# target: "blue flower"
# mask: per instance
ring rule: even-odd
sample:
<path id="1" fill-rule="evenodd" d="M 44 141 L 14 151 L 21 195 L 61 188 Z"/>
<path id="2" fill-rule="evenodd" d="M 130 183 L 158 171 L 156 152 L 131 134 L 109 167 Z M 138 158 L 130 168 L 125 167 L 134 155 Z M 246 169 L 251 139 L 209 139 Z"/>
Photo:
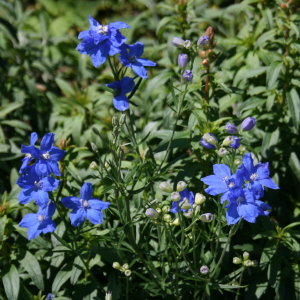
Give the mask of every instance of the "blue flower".
<path id="1" fill-rule="evenodd" d="M 102 210 L 108 208 L 110 204 L 109 202 L 104 202 L 100 200 L 91 198 L 92 196 L 92 183 L 84 183 L 81 189 L 80 194 L 80 198 L 76 197 L 66 197 L 62 199 L 62 204 L 68 208 L 73 209 L 70 215 L 71 224 L 74 226 L 78 226 L 83 223 L 85 219 L 88 219 L 91 223 L 96 224 L 102 224 L 103 220 Z"/>
<path id="2" fill-rule="evenodd" d="M 49 201 L 49 197 L 48 192 L 55 190 L 59 184 L 59 180 L 49 176 L 45 177 L 38 175 L 32 166 L 27 174 L 22 174 L 16 182 L 22 189 L 18 197 L 19 203 L 23 204 L 27 203 L 34 199 L 38 206 L 43 207 L 47 205 Z"/>
<path id="3" fill-rule="evenodd" d="M 121 48 L 120 59 L 120 60 L 123 65 L 132 69 L 134 73 L 143 78 L 147 78 L 147 72 L 145 68 L 143 67 L 148 66 L 156 66 L 156 63 L 153 62 L 147 59 L 141 58 L 142 55 L 144 51 L 144 45 L 140 42 L 136 42 L 135 44 L 131 45 L 124 44 Z"/>
<path id="4" fill-rule="evenodd" d="M 35 159 L 34 158 L 30 153 L 27 153 L 23 159 L 22 161 L 22 165 L 19 171 L 21 174 L 25 171 L 26 173 L 26 170 L 31 161 Z M 34 133 L 31 133 L 30 144 L 29 148 L 31 145 L 33 150 L 35 148 L 34 146 L 37 140 L 38 140 L 38 136 L 36 132 L 32 132 Z M 27 146 L 22 146 L 25 147 Z"/>
<path id="5" fill-rule="evenodd" d="M 240 145 L 241 138 L 236 137 L 232 136 L 233 141 L 232 142 L 229 146 L 234 149 L 238 149 L 239 148 L 241 144 Z"/>
<path id="6" fill-rule="evenodd" d="M 205 35 L 202 36 L 198 39 L 197 44 L 198 45 L 204 46 L 208 44 L 210 40 L 209 36 Z"/>
<path id="7" fill-rule="evenodd" d="M 28 239 L 30 240 L 35 238 L 41 234 L 39 233 L 46 233 L 55 231 L 56 225 L 51 219 L 55 211 L 55 204 L 51 202 L 49 205 L 43 208 L 39 208 L 38 212 L 36 213 L 30 213 L 24 216 L 20 223 L 19 222 L 19 226 L 24 228 L 28 228 Z"/>
<path id="8" fill-rule="evenodd" d="M 267 163 L 258 163 L 258 164 L 254 166 L 253 160 L 251 154 L 252 153 L 248 153 L 244 155 L 242 164 L 239 168 L 243 175 L 246 180 L 250 182 L 251 188 L 253 192 L 257 195 L 263 195 L 263 187 L 267 187 L 273 189 L 279 189 L 279 188 L 273 181 L 270 177 L 269 172 L 269 164 Z"/>
<path id="9" fill-rule="evenodd" d="M 214 174 L 216 175 L 210 175 L 205 177 L 200 180 L 210 186 L 204 190 L 205 192 L 213 196 L 217 195 L 222 194 L 221 199 L 221 203 L 231 198 L 235 197 L 239 194 L 239 190 L 242 189 L 243 178 L 242 173 L 238 172 L 232 176 L 230 169 L 227 165 L 223 164 L 216 164 L 213 166 Z"/>
<path id="10" fill-rule="evenodd" d="M 238 222 L 241 218 L 246 220 L 246 221 L 251 223 L 255 223 L 257 216 L 265 216 L 269 215 L 269 211 L 271 208 L 269 205 L 261 201 L 255 199 L 254 195 L 248 189 L 239 190 L 239 195 L 236 195 L 236 197 L 230 199 L 229 203 L 226 207 L 227 209 L 226 213 L 226 217 L 228 225 L 232 225 Z"/>
<path id="11" fill-rule="evenodd" d="M 255 125 L 256 123 L 256 119 L 253 117 L 246 117 L 248 118 L 244 119 L 241 125 L 242 130 L 244 131 L 248 131 L 252 129 Z"/>
<path id="12" fill-rule="evenodd" d="M 53 145 L 54 141 L 54 133 L 48 133 L 44 135 L 40 144 L 40 149 L 36 148 L 34 145 L 37 139 L 37 134 L 32 132 L 31 137 L 31 146 L 26 146 L 22 145 L 21 150 L 22 153 L 25 153 L 28 158 L 26 162 L 23 161 L 23 164 L 20 171 L 22 174 L 28 165 L 28 163 L 34 160 L 36 162 L 34 165 L 35 171 L 39 174 L 46 176 L 52 173 L 57 176 L 61 176 L 57 162 L 65 155 L 65 151 L 61 150 Z"/>
<path id="13" fill-rule="evenodd" d="M 113 89 L 114 90 L 114 94 L 113 103 L 115 108 L 120 111 L 124 111 L 128 109 L 129 107 L 129 100 L 126 96 L 126 93 L 128 93 L 134 89 L 135 85 L 134 80 L 129 77 L 125 77 L 120 80 L 114 82 L 110 84 L 106 84 L 106 86 Z"/>
<path id="14" fill-rule="evenodd" d="M 179 201 L 173 202 L 172 201 L 172 206 L 169 212 L 176 213 L 181 209 L 181 211 L 185 212 L 191 209 L 194 203 L 194 196 L 193 192 L 189 191 L 186 189 L 185 189 L 179 193 L 181 197 Z"/>
<path id="15" fill-rule="evenodd" d="M 125 28 L 129 28 L 128 24 L 121 22 L 114 22 L 107 25 L 102 25 L 91 17 L 89 17 L 90 29 L 86 31 L 81 32 L 78 37 L 82 42 L 78 45 L 76 49 L 82 54 L 91 55 L 93 66 L 97 67 L 104 63 L 107 57 L 108 56 L 112 56 L 120 52 L 120 46 L 127 40 L 119 31 L 120 29 Z"/>
<path id="16" fill-rule="evenodd" d="M 184 71 L 182 76 L 184 80 L 189 82 L 192 81 L 193 77 L 193 75 L 192 70 L 186 70 Z"/>

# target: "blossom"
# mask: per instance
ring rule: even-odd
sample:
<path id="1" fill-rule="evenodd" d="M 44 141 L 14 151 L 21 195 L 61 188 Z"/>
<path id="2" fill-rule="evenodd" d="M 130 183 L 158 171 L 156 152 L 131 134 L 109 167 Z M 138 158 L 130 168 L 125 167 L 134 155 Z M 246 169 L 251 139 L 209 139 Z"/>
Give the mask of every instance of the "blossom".
<path id="1" fill-rule="evenodd" d="M 52 201 L 50 204 L 45 207 L 42 208 L 40 207 L 37 213 L 30 213 L 24 216 L 20 223 L 19 222 L 19 226 L 24 228 L 28 228 L 28 239 L 30 240 L 35 238 L 41 234 L 42 233 L 46 234 L 44 233 L 52 232 L 55 230 L 56 226 L 54 222 L 51 219 L 55 211 L 55 205 Z"/>
<path id="2" fill-rule="evenodd" d="M 57 176 L 61 176 L 57 162 L 65 155 L 65 151 L 53 146 L 54 140 L 54 133 L 48 133 L 44 135 L 40 144 L 40 149 L 36 148 L 34 145 L 37 139 L 37 134 L 32 132 L 31 137 L 31 145 L 27 146 L 21 145 L 21 152 L 27 154 L 25 155 L 31 159 L 27 163 L 26 167 L 31 160 L 35 160 L 34 168 L 37 173 L 46 176 L 53 172 Z M 20 172 L 24 172 L 25 168 L 24 166 Z"/>
<path id="3" fill-rule="evenodd" d="M 149 60 L 141 57 L 144 51 L 144 45 L 140 42 L 136 42 L 135 44 L 131 45 L 124 44 L 121 48 L 121 52 L 119 57 L 121 62 L 123 65 L 132 69 L 134 73 L 135 73 L 142 78 L 147 78 L 147 72 L 145 68 L 145 66 L 156 66 L 156 63 Z"/>
<path id="4" fill-rule="evenodd" d="M 91 17 L 89 17 L 90 29 L 86 31 L 81 32 L 78 37 L 78 38 L 83 40 L 76 48 L 81 54 L 90 55 L 94 66 L 97 67 L 104 63 L 108 56 L 112 56 L 121 52 L 120 47 L 127 39 L 121 34 L 119 30 L 125 28 L 129 28 L 128 24 L 121 22 L 114 22 L 107 25 L 102 25 L 97 21 Z"/>
<path id="5" fill-rule="evenodd" d="M 48 192 L 55 190 L 59 184 L 59 180 L 56 179 L 50 176 L 42 177 L 44 176 L 38 175 L 35 170 L 32 166 L 27 174 L 22 174 L 16 182 L 22 189 L 18 197 L 19 203 L 24 204 L 28 203 L 32 200 L 35 200 L 38 206 L 43 207 L 47 205 L 49 201 L 49 197 Z"/>
<path id="6" fill-rule="evenodd" d="M 22 174 L 26 169 L 30 163 L 34 158 L 31 153 L 27 153 L 23 159 L 22 161 L 22 165 L 19 171 Z M 34 133 L 31 133 L 30 142 L 30 146 L 34 147 L 35 144 L 38 139 L 38 136 L 36 132 L 32 132 Z"/>
<path id="7" fill-rule="evenodd" d="M 188 210 L 193 206 L 194 202 L 194 196 L 193 192 L 189 191 L 186 189 L 185 189 L 179 193 L 181 197 L 182 198 L 178 201 L 172 202 L 172 206 L 169 212 L 176 213 L 180 210 L 179 209 L 184 212 Z"/>
<path id="8" fill-rule="evenodd" d="M 96 224 L 102 224 L 103 220 L 102 210 L 108 208 L 110 204 L 109 202 L 104 202 L 98 199 L 91 198 L 93 190 L 92 189 L 92 184 L 87 182 L 83 184 L 80 193 L 80 198 L 72 196 L 63 198 L 62 201 L 63 205 L 73 210 L 70 214 L 70 218 L 72 226 L 78 226 L 83 223 L 85 219 L 88 219 L 91 223 Z"/>
<path id="9" fill-rule="evenodd" d="M 250 184 L 253 191 L 256 195 L 262 195 L 263 193 L 263 187 L 267 187 L 273 189 L 279 189 L 279 188 L 273 181 L 270 177 L 269 172 L 269 164 L 267 163 L 258 163 L 258 164 L 254 166 L 253 159 L 251 155 L 251 153 L 246 153 L 243 158 L 243 162 L 241 166 L 239 168 L 241 171 L 244 177 Z"/>
<path id="10" fill-rule="evenodd" d="M 222 143 L 222 145 L 226 146 L 230 146 L 231 148 L 236 149 L 240 147 L 240 140 L 242 139 L 234 136 L 227 136 Z"/>
<path id="11" fill-rule="evenodd" d="M 244 119 L 241 125 L 242 130 L 244 131 L 248 131 L 252 129 L 255 125 L 256 123 L 256 119 L 252 117 L 246 117 L 248 118 Z"/>
<path id="12" fill-rule="evenodd" d="M 120 111 L 124 111 L 128 109 L 129 107 L 129 100 L 126 96 L 126 93 L 128 93 L 133 90 L 135 85 L 133 79 L 129 77 L 125 77 L 120 80 L 114 82 L 110 84 L 106 84 L 106 86 L 113 89 L 114 90 L 114 94 L 113 103 L 115 108 Z"/>

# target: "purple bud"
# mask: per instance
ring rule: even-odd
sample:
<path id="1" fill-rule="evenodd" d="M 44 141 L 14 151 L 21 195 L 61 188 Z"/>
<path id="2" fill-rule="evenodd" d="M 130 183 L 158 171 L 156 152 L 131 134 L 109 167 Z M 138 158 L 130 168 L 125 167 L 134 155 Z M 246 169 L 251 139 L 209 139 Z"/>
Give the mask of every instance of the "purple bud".
<path id="1" fill-rule="evenodd" d="M 182 53 L 178 55 L 178 66 L 181 68 L 185 68 L 188 62 L 188 56 L 189 55 L 185 54 Z"/>
<path id="2" fill-rule="evenodd" d="M 241 138 L 235 137 L 233 137 L 233 141 L 229 146 L 234 149 L 238 149 L 240 146 L 240 142 Z"/>
<path id="3" fill-rule="evenodd" d="M 152 208 L 148 208 L 145 213 L 145 215 L 151 219 L 157 219 L 159 216 L 158 212 L 154 209 Z"/>
<path id="4" fill-rule="evenodd" d="M 217 146 L 216 145 L 218 142 L 217 138 L 212 134 L 210 133 L 205 133 L 202 137 L 200 141 L 200 144 L 205 148 L 209 149 L 213 149 Z"/>
<path id="5" fill-rule="evenodd" d="M 186 70 L 182 73 L 184 74 L 182 75 L 185 80 L 188 81 L 192 81 L 193 77 L 192 71 L 190 70 Z"/>
<path id="6" fill-rule="evenodd" d="M 172 44 L 176 47 L 178 47 L 183 46 L 184 40 L 182 38 L 178 37 L 174 37 L 172 41 Z"/>
<path id="7" fill-rule="evenodd" d="M 244 131 L 248 131 L 252 129 L 255 125 L 256 123 L 256 119 L 252 117 L 246 117 L 248 118 L 244 119 L 241 125 L 242 130 Z"/>
<path id="8" fill-rule="evenodd" d="M 238 133 L 238 131 L 237 127 L 233 124 L 229 122 L 227 122 L 227 124 L 225 126 L 226 132 L 230 134 L 234 134 Z"/>
<path id="9" fill-rule="evenodd" d="M 199 45 L 203 46 L 208 44 L 209 42 L 209 37 L 206 35 L 201 36 L 198 40 L 197 45 Z"/>
<path id="10" fill-rule="evenodd" d="M 200 273 L 204 275 L 208 274 L 209 272 L 209 268 L 208 267 L 204 265 L 205 266 L 201 266 L 200 269 Z"/>
<path id="11" fill-rule="evenodd" d="M 204 213 L 206 214 L 202 214 L 199 218 L 202 222 L 206 222 L 208 223 L 212 221 L 214 217 L 214 215 L 210 213 Z"/>

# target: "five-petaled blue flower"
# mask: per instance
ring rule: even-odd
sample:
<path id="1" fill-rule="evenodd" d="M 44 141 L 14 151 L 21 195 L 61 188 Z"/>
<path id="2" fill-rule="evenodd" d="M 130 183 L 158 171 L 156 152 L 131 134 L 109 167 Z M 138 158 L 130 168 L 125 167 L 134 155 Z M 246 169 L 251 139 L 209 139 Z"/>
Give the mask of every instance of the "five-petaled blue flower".
<path id="1" fill-rule="evenodd" d="M 135 85 L 133 78 L 127 77 L 125 77 L 120 80 L 114 82 L 110 84 L 106 84 L 106 86 L 113 89 L 114 90 L 114 94 L 113 103 L 115 108 L 120 111 L 124 111 L 128 109 L 129 107 L 129 100 L 126 96 L 126 92 L 127 93 L 131 92 L 134 89 Z"/>
<path id="2" fill-rule="evenodd" d="M 179 209 L 184 212 L 189 210 L 192 209 L 193 205 L 195 201 L 194 194 L 186 188 L 178 194 L 180 194 L 180 199 L 181 200 L 172 202 L 172 206 L 169 212 L 176 213 L 180 210 Z"/>
<path id="3" fill-rule="evenodd" d="M 49 197 L 48 192 L 55 190 L 59 184 L 59 180 L 56 179 L 50 176 L 43 177 L 35 172 L 34 168 L 32 166 L 26 174 L 22 174 L 16 182 L 22 189 L 18 197 L 20 203 L 25 204 L 31 201 L 31 200 L 35 200 L 38 206 L 43 207 L 47 205 L 49 201 Z"/>
<path id="4" fill-rule="evenodd" d="M 132 69 L 134 73 L 143 78 L 147 78 L 147 72 L 145 68 L 145 66 L 156 66 L 156 63 L 151 61 L 147 59 L 141 58 L 142 55 L 144 51 L 144 45 L 140 42 L 136 42 L 135 44 L 131 45 L 123 44 L 121 48 L 120 59 L 120 60 L 123 65 Z"/>
<path id="5" fill-rule="evenodd" d="M 103 220 L 102 210 L 108 208 L 110 204 L 109 202 L 104 202 L 100 200 L 91 198 L 92 196 L 92 183 L 84 183 L 81 189 L 80 194 L 80 198 L 76 197 L 66 197 L 62 199 L 62 204 L 68 208 L 73 209 L 70 215 L 71 224 L 74 226 L 78 226 L 83 223 L 85 219 L 88 219 L 91 223 L 96 224 L 102 224 Z"/>
<path id="6" fill-rule="evenodd" d="M 127 39 L 121 34 L 119 30 L 125 28 L 129 28 L 128 24 L 121 22 L 114 22 L 107 25 L 102 25 L 97 21 L 91 17 L 89 17 L 90 29 L 86 31 L 81 32 L 78 37 L 82 42 L 78 45 L 76 49 L 82 54 L 90 55 L 94 66 L 97 67 L 104 63 L 107 57 L 108 56 L 112 56 L 120 52 L 120 47 Z"/>
<path id="7" fill-rule="evenodd" d="M 21 152 L 26 154 L 27 160 L 23 160 L 23 163 L 20 172 L 24 172 L 28 165 L 32 160 L 36 160 L 34 166 L 36 173 L 45 176 L 49 175 L 53 172 L 55 176 L 61 176 L 57 161 L 58 162 L 65 154 L 65 151 L 53 146 L 54 140 L 54 133 L 48 133 L 44 135 L 40 144 L 40 149 L 36 148 L 34 145 L 37 139 L 37 134 L 32 132 L 31 137 L 31 146 L 26 146 L 22 145 Z"/>
<path id="8" fill-rule="evenodd" d="M 46 233 L 55 231 L 56 225 L 51 219 L 55 211 L 55 204 L 51 202 L 49 205 L 43 208 L 39 208 L 38 212 L 36 213 L 30 213 L 24 216 L 20 223 L 19 224 L 20 227 L 28 228 L 28 240 L 33 239 L 40 235 L 40 233 Z"/>

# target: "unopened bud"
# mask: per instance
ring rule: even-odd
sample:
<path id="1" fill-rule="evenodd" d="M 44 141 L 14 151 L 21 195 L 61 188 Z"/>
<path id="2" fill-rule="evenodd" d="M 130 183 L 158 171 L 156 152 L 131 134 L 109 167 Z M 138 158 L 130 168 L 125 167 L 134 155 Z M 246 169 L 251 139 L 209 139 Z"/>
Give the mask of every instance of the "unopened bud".
<path id="1" fill-rule="evenodd" d="M 181 225 L 180 224 L 179 218 L 177 218 L 170 224 L 172 225 L 177 226 Z"/>
<path id="2" fill-rule="evenodd" d="M 179 181 L 177 184 L 176 190 L 178 191 L 176 192 L 180 192 L 184 190 L 187 186 L 186 182 L 184 181 Z"/>
<path id="3" fill-rule="evenodd" d="M 202 222 L 207 222 L 207 223 L 212 221 L 214 217 L 213 214 L 209 213 L 204 213 L 206 214 L 202 214 L 199 218 Z"/>
<path id="4" fill-rule="evenodd" d="M 248 118 L 244 119 L 241 125 L 242 130 L 244 131 L 248 131 L 252 129 L 255 125 L 256 123 L 256 119 L 252 117 L 246 117 Z"/>
<path id="5" fill-rule="evenodd" d="M 218 156 L 222 157 L 226 156 L 229 152 L 226 148 L 221 147 L 217 152 Z"/>
<path id="6" fill-rule="evenodd" d="M 165 182 L 160 183 L 159 186 L 160 189 L 165 192 L 170 193 L 174 190 L 173 189 L 170 183 L 165 181 Z"/>
<path id="7" fill-rule="evenodd" d="M 186 70 L 184 71 L 182 76 L 185 81 L 192 81 L 193 77 L 193 75 L 192 70 Z"/>
<path id="8" fill-rule="evenodd" d="M 173 202 L 178 202 L 181 198 L 181 197 L 179 193 L 180 192 L 173 192 L 170 197 Z"/>
<path id="9" fill-rule="evenodd" d="M 209 268 L 205 265 L 203 266 L 201 266 L 200 269 L 200 273 L 204 275 L 208 274 L 209 272 Z"/>
<path id="10" fill-rule="evenodd" d="M 112 268 L 113 266 L 114 269 L 118 269 L 118 271 L 121 267 L 120 263 L 118 262 L 113 262 Z"/>
<path id="11" fill-rule="evenodd" d="M 183 215 L 187 218 L 192 218 L 193 212 L 192 210 L 187 210 L 189 211 L 183 212 Z"/>
<path id="12" fill-rule="evenodd" d="M 203 46 L 207 45 L 209 42 L 209 36 L 205 35 L 202 36 L 198 39 L 197 44 L 197 45 L 201 46 L 199 45 Z"/>
<path id="13" fill-rule="evenodd" d="M 245 251 L 244 253 L 243 251 L 243 258 L 244 260 L 248 260 L 250 255 L 249 253 Z"/>
<path id="14" fill-rule="evenodd" d="M 168 223 L 172 222 L 171 221 L 171 215 L 170 214 L 166 214 L 163 216 L 163 220 Z"/>
<path id="15" fill-rule="evenodd" d="M 191 208 L 191 206 L 188 199 L 185 197 L 181 203 L 179 205 L 181 209 L 187 210 L 187 209 Z"/>
<path id="16" fill-rule="evenodd" d="M 162 211 L 164 213 L 168 213 L 170 211 L 170 207 L 168 206 L 163 206 Z"/>
<path id="17" fill-rule="evenodd" d="M 96 162 L 94 161 L 92 161 L 89 166 L 89 168 L 93 170 L 97 170 L 98 166 Z"/>
<path id="18" fill-rule="evenodd" d="M 214 135 L 210 133 L 205 133 L 202 138 L 208 143 L 213 145 L 217 145 L 218 141 Z"/>
<path id="19" fill-rule="evenodd" d="M 233 260 L 233 264 L 241 264 L 242 262 L 242 260 L 238 257 L 234 257 Z"/>
<path id="20" fill-rule="evenodd" d="M 174 37 L 172 41 L 172 43 L 175 47 L 179 47 L 183 46 L 184 40 L 182 38 L 178 37 Z"/>
<path id="21" fill-rule="evenodd" d="M 122 268 L 125 270 L 129 269 L 129 265 L 126 263 L 122 265 Z"/>
<path id="22" fill-rule="evenodd" d="M 233 143 L 234 139 L 234 137 L 232 136 L 228 136 L 223 140 L 222 145 L 224 146 L 228 146 Z"/>
<path id="23" fill-rule="evenodd" d="M 160 207 L 157 207 L 156 210 L 158 213 L 162 213 L 160 212 L 162 211 Z"/>
<path id="24" fill-rule="evenodd" d="M 243 264 L 244 266 L 249 267 L 253 266 L 253 262 L 252 261 L 248 259 L 249 260 L 245 260 Z"/>
<path id="25" fill-rule="evenodd" d="M 238 131 L 237 127 L 233 124 L 229 122 L 227 122 L 225 126 L 225 128 L 226 132 L 230 134 L 234 134 L 238 133 Z"/>
<path id="26" fill-rule="evenodd" d="M 108 291 L 107 293 L 106 291 L 105 300 L 112 300 L 112 292 Z"/>
<path id="27" fill-rule="evenodd" d="M 152 208 L 148 208 L 145 212 L 145 214 L 148 218 L 153 219 L 157 219 L 159 217 L 159 213 L 154 209 Z"/>
<path id="28" fill-rule="evenodd" d="M 195 198 L 195 204 L 200 205 L 204 203 L 206 199 L 206 198 L 203 194 L 199 193 L 196 193 Z"/>
<path id="29" fill-rule="evenodd" d="M 185 40 L 183 44 L 184 48 L 189 49 L 192 47 L 192 42 L 189 40 Z"/>
<path id="30" fill-rule="evenodd" d="M 188 62 L 188 56 L 189 55 L 185 54 L 182 53 L 178 55 L 178 66 L 181 68 L 185 68 Z"/>
<path id="31" fill-rule="evenodd" d="M 125 270 L 124 275 L 125 273 L 126 278 L 127 277 L 131 276 L 131 272 L 132 274 L 131 270 Z"/>
<path id="32" fill-rule="evenodd" d="M 241 160 L 240 159 L 236 159 L 234 162 L 235 165 L 240 165 L 241 164 Z"/>

